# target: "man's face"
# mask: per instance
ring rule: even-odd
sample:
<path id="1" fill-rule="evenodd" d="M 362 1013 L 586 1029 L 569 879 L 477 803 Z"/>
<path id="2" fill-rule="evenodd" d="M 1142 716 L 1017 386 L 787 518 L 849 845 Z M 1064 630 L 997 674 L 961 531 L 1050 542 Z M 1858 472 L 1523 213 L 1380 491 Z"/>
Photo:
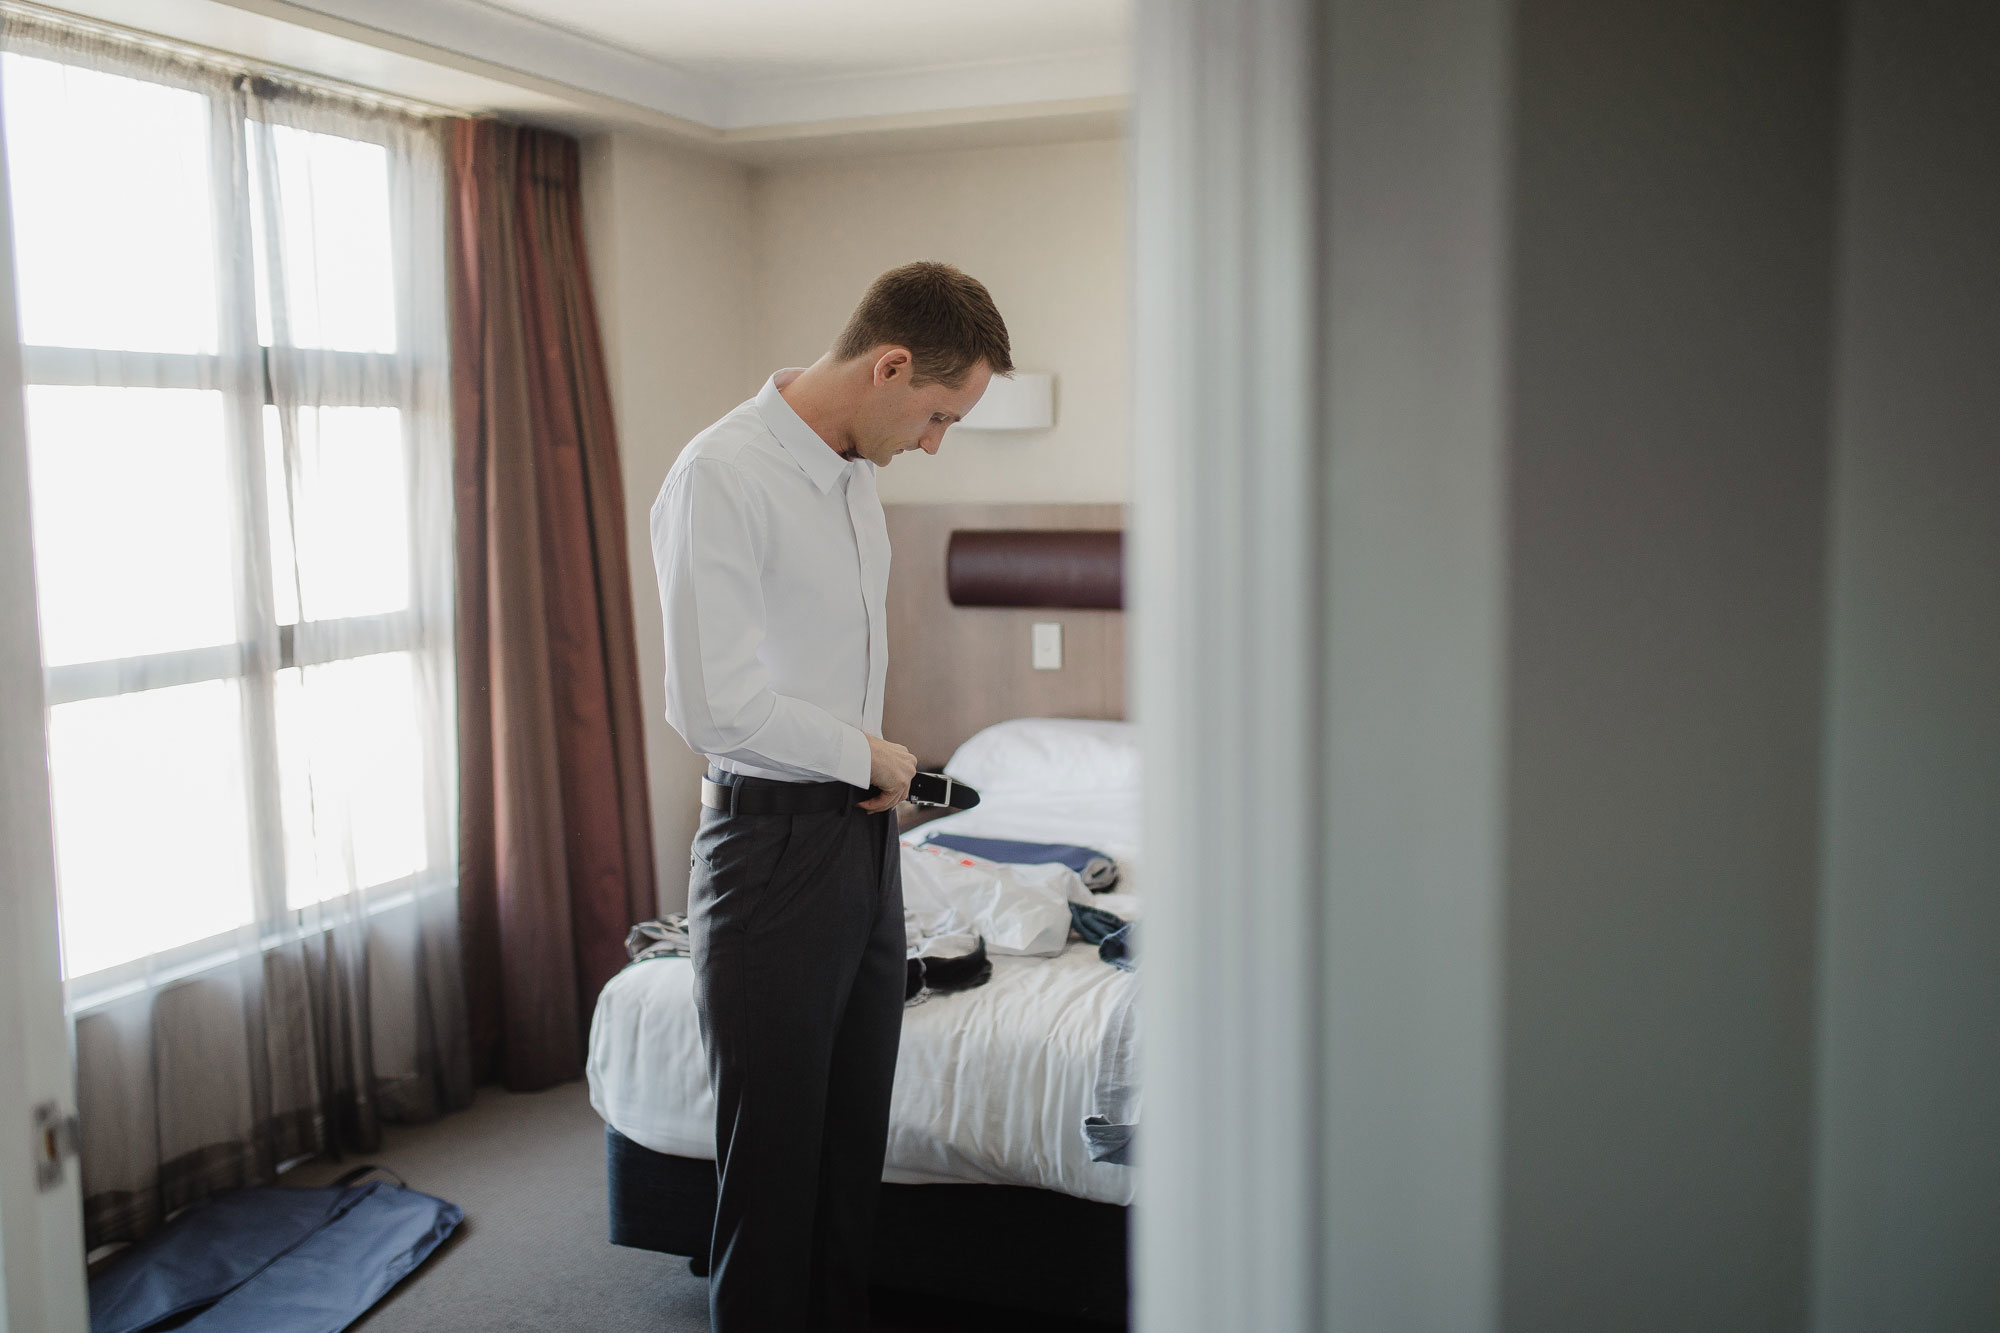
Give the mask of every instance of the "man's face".
<path id="1" fill-rule="evenodd" d="M 907 353 L 898 350 L 877 360 L 867 413 L 857 426 L 852 444 L 855 454 L 884 468 L 899 454 L 916 449 L 936 455 L 946 430 L 970 412 L 984 394 L 992 376 L 991 366 L 983 361 L 976 364 L 957 387 L 935 382 L 914 386 Z"/>

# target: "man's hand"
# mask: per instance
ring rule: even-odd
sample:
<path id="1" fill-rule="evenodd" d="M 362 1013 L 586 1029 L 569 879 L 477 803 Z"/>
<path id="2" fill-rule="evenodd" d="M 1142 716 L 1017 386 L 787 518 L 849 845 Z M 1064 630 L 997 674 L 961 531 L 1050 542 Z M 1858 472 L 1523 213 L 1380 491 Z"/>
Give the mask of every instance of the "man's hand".
<path id="1" fill-rule="evenodd" d="M 860 808 L 870 812 L 879 812 L 891 809 L 906 798 L 910 783 L 916 772 L 916 762 L 912 753 L 900 745 L 870 735 L 868 739 L 871 753 L 870 782 L 879 794 L 873 798 L 860 803 Z"/>

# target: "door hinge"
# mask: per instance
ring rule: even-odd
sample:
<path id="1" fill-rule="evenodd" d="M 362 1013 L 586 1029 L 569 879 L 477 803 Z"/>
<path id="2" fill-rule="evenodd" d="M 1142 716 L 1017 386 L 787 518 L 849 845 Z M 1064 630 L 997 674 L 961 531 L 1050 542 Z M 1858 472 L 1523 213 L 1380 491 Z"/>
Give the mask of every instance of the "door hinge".
<path id="1" fill-rule="evenodd" d="M 34 1109 L 34 1140 L 35 1176 L 38 1190 L 44 1192 L 54 1189 L 61 1183 L 64 1159 L 79 1153 L 80 1130 L 78 1118 L 74 1113 L 64 1114 L 56 1101 L 46 1101 Z"/>

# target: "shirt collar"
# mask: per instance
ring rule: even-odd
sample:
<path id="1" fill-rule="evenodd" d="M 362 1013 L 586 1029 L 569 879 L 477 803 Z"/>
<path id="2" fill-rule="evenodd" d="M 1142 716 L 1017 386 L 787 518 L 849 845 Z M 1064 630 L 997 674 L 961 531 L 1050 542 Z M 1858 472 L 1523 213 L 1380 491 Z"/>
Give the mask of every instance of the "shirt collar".
<path id="1" fill-rule="evenodd" d="M 779 391 L 801 373 L 801 369 L 786 369 L 771 375 L 755 400 L 757 411 L 767 427 L 822 494 L 828 493 L 846 472 L 848 465 L 796 412 Z"/>

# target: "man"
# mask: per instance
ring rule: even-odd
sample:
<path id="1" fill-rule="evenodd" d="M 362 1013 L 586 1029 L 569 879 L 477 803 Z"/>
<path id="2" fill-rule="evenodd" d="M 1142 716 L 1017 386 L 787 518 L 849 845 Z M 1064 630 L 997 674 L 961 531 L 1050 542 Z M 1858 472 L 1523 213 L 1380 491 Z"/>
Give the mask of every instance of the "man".
<path id="1" fill-rule="evenodd" d="M 992 375 L 1012 372 L 1007 329 L 984 286 L 948 264 L 913 263 L 878 277 L 832 348 L 810 368 L 777 372 L 758 394 L 693 440 L 671 470 L 650 515 L 665 624 L 668 721 L 710 764 L 691 864 L 689 913 L 697 1005 L 715 1099 L 719 1196 L 710 1260 L 710 1314 L 717 1333 L 774 1333 L 867 1327 L 867 1272 L 901 1020 L 906 956 L 895 809 L 916 771 L 911 753 L 880 736 L 886 657 L 887 530 L 873 474 L 910 449 L 936 454 L 945 431 L 978 403 Z"/>

